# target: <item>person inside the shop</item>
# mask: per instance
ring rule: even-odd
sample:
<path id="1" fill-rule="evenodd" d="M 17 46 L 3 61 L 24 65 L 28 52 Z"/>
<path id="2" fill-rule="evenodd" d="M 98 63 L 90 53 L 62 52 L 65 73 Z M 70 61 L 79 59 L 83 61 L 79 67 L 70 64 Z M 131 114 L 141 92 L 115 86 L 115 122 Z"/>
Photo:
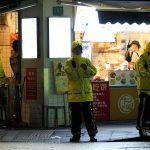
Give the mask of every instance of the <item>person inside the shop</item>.
<path id="1" fill-rule="evenodd" d="M 132 50 L 131 55 L 131 60 L 128 65 L 128 68 L 131 70 L 135 68 L 135 64 L 140 55 L 140 47 L 141 47 L 140 43 L 136 40 L 135 40 L 131 42 L 130 46 L 131 52 Z"/>
<path id="2" fill-rule="evenodd" d="M 150 90 L 150 42 L 148 42 L 145 47 L 142 55 L 140 56 L 135 65 L 135 68 L 137 80 L 137 89 L 140 100 L 139 106 L 138 109 L 137 124 L 137 128 L 139 128 L 147 126 L 145 123 L 146 121 L 150 122 Z M 149 127 L 150 125 L 150 124 L 148 125 Z"/>
<path id="3" fill-rule="evenodd" d="M 73 136 L 74 137 L 70 138 L 70 142 L 79 142 L 80 140 L 82 119 L 83 121 L 84 120 L 86 128 L 90 137 L 90 142 L 97 142 L 97 140 L 95 136 L 97 132 L 97 128 L 96 126 L 92 108 L 93 95 L 92 90 L 91 80 L 94 75 L 96 75 L 97 70 L 96 69 L 92 64 L 89 59 L 85 58 L 81 56 L 82 52 L 82 43 L 78 42 L 79 41 L 74 41 L 72 45 L 72 57 L 70 58 L 65 62 L 64 69 L 67 75 L 68 79 L 68 101 L 70 106 L 71 112 L 71 132 Z M 83 115 L 83 119 L 82 118 Z"/>
<path id="4" fill-rule="evenodd" d="M 20 98 L 21 98 L 20 94 L 20 90 L 21 76 L 21 70 L 20 70 L 21 68 L 20 63 L 21 65 L 20 55 L 19 46 L 19 42 L 18 40 L 14 40 L 12 44 L 13 52 L 13 53 L 10 58 L 10 65 L 14 74 L 14 89 L 15 87 L 14 94 L 14 98 L 15 96 L 14 101 L 14 112 L 13 116 L 15 121 L 15 125 L 19 125 L 19 124 L 21 121 L 21 113 Z"/>

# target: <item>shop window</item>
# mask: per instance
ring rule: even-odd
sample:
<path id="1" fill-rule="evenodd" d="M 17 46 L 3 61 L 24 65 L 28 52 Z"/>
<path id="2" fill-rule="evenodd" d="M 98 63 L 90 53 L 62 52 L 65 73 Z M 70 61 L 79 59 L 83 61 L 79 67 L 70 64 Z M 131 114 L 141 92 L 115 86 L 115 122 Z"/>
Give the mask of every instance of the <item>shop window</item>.
<path id="1" fill-rule="evenodd" d="M 22 19 L 22 58 L 37 58 L 38 56 L 38 52 L 37 47 L 38 49 L 37 42 L 37 18 L 24 18 L 26 19 Z"/>
<path id="2" fill-rule="evenodd" d="M 70 18 L 64 17 L 52 17 L 48 19 L 49 23 L 49 58 L 66 58 L 71 56 L 71 22 Z"/>

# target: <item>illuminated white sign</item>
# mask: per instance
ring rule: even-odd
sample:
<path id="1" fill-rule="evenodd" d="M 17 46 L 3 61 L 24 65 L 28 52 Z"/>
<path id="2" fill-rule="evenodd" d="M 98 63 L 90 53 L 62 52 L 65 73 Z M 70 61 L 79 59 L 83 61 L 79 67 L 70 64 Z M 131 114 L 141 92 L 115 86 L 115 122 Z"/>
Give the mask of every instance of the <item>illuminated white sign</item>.
<path id="1" fill-rule="evenodd" d="M 22 19 L 22 58 L 37 58 L 37 18 L 25 18 L 27 19 Z"/>
<path id="2" fill-rule="evenodd" d="M 71 22 L 70 18 L 60 17 L 62 18 L 57 17 L 55 18 L 51 17 L 53 18 L 49 18 L 49 58 L 66 58 L 71 56 Z"/>
<path id="3" fill-rule="evenodd" d="M 82 6 L 78 6 L 77 9 L 77 11 L 75 20 L 75 24 L 74 31 L 85 31 L 89 30 L 87 31 L 91 30 L 99 24 L 98 14 L 96 10 L 94 9 L 96 8 Z"/>

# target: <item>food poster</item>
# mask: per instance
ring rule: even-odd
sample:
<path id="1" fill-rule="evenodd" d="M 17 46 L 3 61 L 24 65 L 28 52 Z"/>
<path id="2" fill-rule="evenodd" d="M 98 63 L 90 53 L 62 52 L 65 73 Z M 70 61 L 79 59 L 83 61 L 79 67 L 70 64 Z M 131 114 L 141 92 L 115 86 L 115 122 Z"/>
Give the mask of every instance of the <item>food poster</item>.
<path id="1" fill-rule="evenodd" d="M 115 71 L 109 71 L 108 76 L 108 78 L 110 86 L 136 86 L 136 74 L 135 70 L 119 70 Z"/>
<path id="2" fill-rule="evenodd" d="M 64 70 L 64 66 L 65 60 L 62 60 L 58 61 L 60 60 L 57 60 L 53 61 L 53 67 L 54 75 L 55 83 L 55 87 L 56 93 L 61 94 L 67 91 L 68 91 L 68 81 L 67 76 Z"/>

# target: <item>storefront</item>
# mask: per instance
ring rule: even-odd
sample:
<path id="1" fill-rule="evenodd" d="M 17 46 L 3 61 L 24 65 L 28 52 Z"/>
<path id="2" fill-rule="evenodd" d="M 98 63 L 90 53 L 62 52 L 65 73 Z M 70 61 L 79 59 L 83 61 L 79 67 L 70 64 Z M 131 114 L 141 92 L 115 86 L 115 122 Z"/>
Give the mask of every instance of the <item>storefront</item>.
<path id="1" fill-rule="evenodd" d="M 84 49 L 83 56 L 90 58 L 93 64 L 97 67 L 98 71 L 96 78 L 103 80 L 103 84 L 97 86 L 102 90 L 101 95 L 95 91 L 95 99 L 97 99 L 94 105 L 98 108 L 97 115 L 99 120 L 112 120 L 135 119 L 137 110 L 138 98 L 136 91 L 136 86 L 134 78 L 135 76 L 134 71 L 124 70 L 126 63 L 124 63 L 124 57 L 125 47 L 129 40 L 138 39 L 143 47 L 144 42 L 148 37 L 149 26 L 143 24 L 145 31 L 140 31 L 140 35 L 133 27 L 131 30 L 122 30 L 118 28 L 123 26 L 117 23 L 118 26 L 113 27 L 111 23 L 103 24 L 99 24 L 98 16 L 91 16 L 90 12 L 96 12 L 92 9 L 88 11 L 88 15 L 86 15 L 87 10 L 82 10 L 81 17 L 82 22 L 78 22 L 76 17 L 74 21 L 74 14 L 76 7 L 69 6 L 59 6 L 55 0 L 22 0 L 20 1 L 26 3 L 17 3 L 16 7 L 17 7 L 19 14 L 13 12 L 8 15 L 9 21 L 8 20 L 10 31 L 6 32 L 9 38 L 7 41 L 6 45 L 1 45 L 9 49 L 6 54 L 7 58 L 7 67 L 4 67 L 4 71 L 9 78 L 13 77 L 12 71 L 9 65 L 8 60 L 11 54 L 11 35 L 15 36 L 19 34 L 21 41 L 21 70 L 22 82 L 24 86 L 22 98 L 21 112 L 22 116 L 22 122 L 28 126 L 33 127 L 43 127 L 45 126 L 52 127 L 54 123 L 55 114 L 53 110 L 48 112 L 48 118 L 45 114 L 47 106 L 60 106 L 63 102 L 63 93 L 67 91 L 67 81 L 63 69 L 63 63 L 70 55 L 71 42 L 74 38 L 73 26 L 75 20 L 75 40 L 82 40 Z M 58 115 L 58 125 L 64 125 L 64 116 L 60 108 Z M 65 101 L 67 121 L 67 125 L 70 125 L 69 114 L 67 102 L 67 97 Z M 126 29 L 132 27 L 127 24 L 123 24 Z M 101 99 L 105 100 L 106 97 L 108 101 L 98 101 Z M 13 18 L 13 14 L 15 15 L 15 22 Z M 24 76 L 26 80 L 24 84 Z M 101 112 L 101 117 L 98 113 Z M 110 29 L 114 28 L 113 31 Z M 46 120 L 48 121 L 46 125 Z"/>
<path id="2" fill-rule="evenodd" d="M 125 59 L 125 54 L 127 47 L 128 43 L 134 40 L 139 41 L 141 45 L 140 52 L 141 54 L 145 43 L 150 40 L 150 25 L 143 22 L 139 24 L 131 22 L 126 22 L 122 20 L 115 22 L 111 23 L 111 18 L 109 23 L 108 21 L 104 24 L 100 24 L 99 21 L 101 20 L 106 21 L 105 18 L 98 18 L 105 16 L 100 16 L 97 11 L 93 8 L 83 7 L 78 7 L 76 12 L 75 27 L 75 39 L 83 42 L 84 51 L 83 54 L 86 57 L 90 58 L 92 62 L 97 69 L 97 74 L 94 78 L 94 80 L 100 80 L 104 82 L 109 82 L 109 105 L 108 110 L 110 114 L 110 120 L 119 120 L 136 119 L 137 115 L 137 111 L 139 100 L 136 89 L 136 83 L 135 72 L 133 69 L 131 70 L 128 69 L 128 63 Z M 89 16 L 93 16 L 90 19 Z M 123 21 L 123 24 L 119 23 Z M 111 16 L 110 13 L 109 11 L 109 16 Z M 135 17 L 133 20 L 134 21 Z"/>
<path id="3" fill-rule="evenodd" d="M 22 11 L 26 8 L 32 7 L 36 5 L 33 1 L 22 3 L 22 0 L 18 0 L 13 2 L 7 1 L 1 3 L 0 12 L 0 98 L 0 127 L 21 127 L 26 120 L 25 120 L 29 115 L 28 111 L 29 109 L 25 107 L 24 102 L 26 96 L 29 99 L 37 99 L 36 95 L 34 91 L 37 88 L 35 83 L 36 78 L 34 74 L 32 77 L 35 81 L 31 81 L 31 77 L 30 75 L 30 81 L 26 80 L 27 76 L 29 80 L 29 76 L 33 70 L 27 69 L 25 73 L 23 72 L 24 68 L 22 64 L 23 59 L 28 58 L 32 58 L 36 57 L 37 53 L 37 23 L 35 18 L 28 19 L 19 17 Z M 15 53 L 13 46 L 14 40 L 18 45 L 19 51 Z M 26 38 L 32 43 L 28 46 Z M 17 72 L 14 71 L 12 65 L 13 65 Z M 26 84 L 28 90 L 25 90 Z M 33 50 L 29 53 L 30 48 Z M 30 23 L 30 29 L 28 26 Z M 14 62 L 11 63 L 11 59 Z M 20 78 L 16 78 L 17 75 Z M 17 86 L 17 92 L 15 91 Z M 25 96 L 25 92 L 27 93 Z"/>
<path id="4" fill-rule="evenodd" d="M 0 100 L 1 114 L 2 112 L 1 116 L 0 121 L 1 119 L 1 125 L 2 125 L 12 118 L 14 113 L 14 87 L 13 80 L 14 74 L 11 67 L 10 62 L 10 58 L 13 53 L 12 43 L 16 40 L 18 40 L 18 13 L 16 12 L 10 12 L 6 13 L 0 14 L 0 67 L 1 65 L 0 70 L 0 93 L 1 97 Z"/>
<path id="5" fill-rule="evenodd" d="M 19 37 L 20 42 L 21 58 L 21 92 L 22 92 L 20 104 L 21 108 L 21 127 L 47 127 L 54 127 L 54 119 L 56 115 L 54 111 L 50 111 L 46 115 L 46 110 L 47 106 L 57 105 L 61 105 L 63 102 L 63 95 L 59 93 L 55 90 L 55 85 L 53 71 L 54 60 L 61 61 L 71 56 L 70 55 L 71 40 L 72 36 L 71 29 L 72 25 L 71 18 L 73 18 L 72 7 L 63 6 L 59 6 L 55 0 L 29 0 L 18 0 L 11 2 L 8 0 L 5 4 L 9 4 L 8 7 L 0 7 L 0 19 L 1 23 L 0 28 L 0 34 L 1 60 L 0 69 L 1 67 L 0 74 L 4 72 L 8 80 L 7 85 L 9 86 L 7 98 L 7 120 L 10 122 L 14 113 L 14 98 L 13 91 L 11 87 L 13 88 L 12 80 L 14 75 L 10 66 L 9 58 L 10 58 L 12 52 L 11 45 L 13 40 Z M 64 116 L 61 109 L 59 109 L 58 118 L 59 125 L 66 125 L 63 118 Z M 68 109 L 66 109 L 67 120 L 67 124 L 70 124 L 69 120 L 69 116 Z M 58 70 L 56 70 L 56 74 L 59 75 L 61 68 L 60 63 Z M 13 120 L 15 127 L 20 127 L 20 124 Z M 60 51 L 63 49 L 67 49 L 67 53 Z M 62 38 L 65 34 L 68 38 Z M 0 117 L 0 124 L 2 120 L 2 117 Z M 6 119 L 4 116 L 4 122 Z M 48 121 L 46 124 L 46 120 Z"/>

